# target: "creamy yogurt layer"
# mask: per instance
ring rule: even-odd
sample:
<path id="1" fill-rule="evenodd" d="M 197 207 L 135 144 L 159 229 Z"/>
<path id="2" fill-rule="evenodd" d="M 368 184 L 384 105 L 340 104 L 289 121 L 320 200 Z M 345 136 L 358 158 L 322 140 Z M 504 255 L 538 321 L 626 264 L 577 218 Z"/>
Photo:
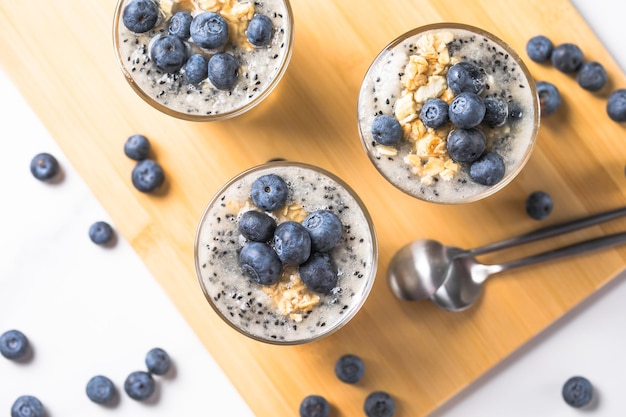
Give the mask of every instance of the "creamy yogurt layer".
<path id="1" fill-rule="evenodd" d="M 331 174 L 310 166 L 296 163 L 272 163 L 246 171 L 236 177 L 219 191 L 207 207 L 199 224 L 195 245 L 196 267 L 199 280 L 206 297 L 217 313 L 227 322 L 242 333 L 257 340 L 279 344 L 295 344 L 314 340 L 331 333 L 350 320 L 364 303 L 375 280 L 377 261 L 377 242 L 370 217 L 359 198 L 340 180 Z M 287 220 L 300 221 L 309 213 L 321 209 L 331 210 L 337 215 L 344 227 L 340 242 L 329 251 L 338 269 L 338 283 L 327 295 L 308 291 L 298 279 L 296 269 L 286 268 L 279 282 L 272 285 L 260 285 L 243 273 L 238 261 L 239 253 L 246 242 L 238 231 L 238 220 L 245 211 L 252 209 L 251 186 L 256 179 L 267 174 L 276 174 L 284 179 L 289 188 L 288 205 L 270 214 L 280 223 Z"/>
<path id="2" fill-rule="evenodd" d="M 397 40 L 380 53 L 367 72 L 361 87 L 358 104 L 358 120 L 361 139 L 369 157 L 381 174 L 399 189 L 417 198 L 438 203 L 463 203 L 477 200 L 491 194 L 510 182 L 527 160 L 533 147 L 538 127 L 537 99 L 533 83 L 523 63 L 503 42 L 480 30 L 462 25 L 448 25 L 442 24 L 411 32 Z M 486 85 L 480 97 L 497 97 L 507 102 L 509 116 L 504 124 L 497 127 L 477 126 L 486 136 L 487 150 L 501 155 L 505 166 L 505 175 L 499 183 L 489 186 L 478 184 L 469 177 L 469 165 L 452 161 L 446 154 L 446 136 L 452 128 L 428 129 L 419 121 L 420 108 L 427 98 L 438 97 L 449 103 L 454 96 L 446 84 L 446 73 L 453 63 L 468 61 L 483 69 L 486 75 Z M 397 146 L 383 146 L 375 141 L 371 131 L 372 122 L 379 115 L 396 116 L 403 128 L 404 138 Z M 407 81 L 408 71 L 414 71 L 411 82 Z M 435 57 L 427 56 L 434 50 L 439 52 Z M 407 85 L 414 89 L 407 94 Z M 424 70 L 423 65 L 431 67 Z"/>
<path id="3" fill-rule="evenodd" d="M 250 109 L 270 93 L 283 75 L 290 58 L 293 39 L 293 21 L 288 0 L 152 0 L 158 5 L 160 17 L 155 27 L 144 33 L 133 33 L 121 21 L 122 10 L 131 0 L 120 0 L 115 17 L 114 36 L 116 51 L 121 68 L 133 88 L 149 103 L 168 114 L 188 120 L 209 121 L 235 116 Z M 231 53 L 240 64 L 236 84 L 228 90 L 218 89 L 207 79 L 198 84 L 190 84 L 185 76 L 185 67 L 173 73 L 165 72 L 156 67 L 150 55 L 151 44 L 158 36 L 168 35 L 168 25 L 173 14 L 184 10 L 195 16 L 203 12 L 217 12 L 228 22 L 229 39 L 225 46 L 217 50 L 202 49 L 190 39 L 185 40 L 189 56 L 199 53 L 208 58 L 219 52 Z M 255 47 L 247 40 L 245 31 L 250 20 L 256 13 L 270 17 L 273 27 L 271 41 L 266 45 Z"/>

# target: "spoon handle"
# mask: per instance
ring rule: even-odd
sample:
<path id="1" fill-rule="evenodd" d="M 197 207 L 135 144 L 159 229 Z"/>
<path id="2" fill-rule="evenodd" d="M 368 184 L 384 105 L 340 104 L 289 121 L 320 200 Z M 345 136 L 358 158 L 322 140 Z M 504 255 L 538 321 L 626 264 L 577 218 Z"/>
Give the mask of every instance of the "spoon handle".
<path id="1" fill-rule="evenodd" d="M 467 255 L 476 256 L 487 253 L 505 249 L 539 240 L 548 238 L 586 228 L 592 226 L 621 217 L 626 215 L 626 207 L 622 207 L 559 224 L 548 226 L 525 234 L 464 251 L 462 255 Z"/>
<path id="2" fill-rule="evenodd" d="M 501 264 L 498 272 L 510 269 L 562 258 L 571 256 L 580 255 L 591 252 L 626 243 L 626 232 L 622 232 L 615 234 L 609 235 L 584 241 L 560 248 L 552 250 L 520 259 Z"/>

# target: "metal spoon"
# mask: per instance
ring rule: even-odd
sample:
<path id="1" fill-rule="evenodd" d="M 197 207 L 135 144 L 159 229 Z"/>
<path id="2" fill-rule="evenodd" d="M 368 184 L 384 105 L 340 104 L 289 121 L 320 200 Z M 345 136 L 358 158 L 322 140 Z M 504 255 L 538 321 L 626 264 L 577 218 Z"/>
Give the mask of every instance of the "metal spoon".
<path id="1" fill-rule="evenodd" d="M 484 283 L 489 276 L 506 270 L 548 261 L 587 253 L 626 243 L 626 232 L 615 234 L 588 240 L 553 250 L 497 265 L 487 265 L 480 263 L 472 256 L 460 256 L 455 258 L 447 272 L 444 283 L 436 290 L 431 299 L 437 306 L 449 311 L 460 311 L 469 308 L 478 298 L 481 294 Z"/>
<path id="2" fill-rule="evenodd" d="M 419 239 L 409 243 L 400 249 L 391 260 L 387 272 L 388 283 L 394 295 L 401 299 L 411 301 L 424 300 L 430 298 L 443 283 L 449 266 L 455 257 L 462 256 L 476 256 L 555 236 L 588 227 L 626 215 L 626 206 L 608 211 L 567 222 L 542 228 L 526 234 L 485 245 L 472 249 L 465 250 L 455 247 L 446 246 L 436 240 L 428 239 Z"/>

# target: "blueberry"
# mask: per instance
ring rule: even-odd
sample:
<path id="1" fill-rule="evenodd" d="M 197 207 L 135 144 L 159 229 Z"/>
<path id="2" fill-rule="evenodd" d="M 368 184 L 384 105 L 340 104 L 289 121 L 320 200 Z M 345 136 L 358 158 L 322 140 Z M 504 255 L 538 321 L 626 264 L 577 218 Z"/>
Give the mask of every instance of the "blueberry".
<path id="1" fill-rule="evenodd" d="M 107 222 L 103 221 L 97 221 L 90 226 L 89 231 L 89 237 L 93 243 L 100 245 L 105 245 L 111 242 L 113 235 L 113 230 L 111 226 Z"/>
<path id="2" fill-rule="evenodd" d="M 352 384 L 361 380 L 365 371 L 365 365 L 363 361 L 359 356 L 352 354 L 347 354 L 342 356 L 336 361 L 334 370 L 337 377 L 343 382 Z"/>
<path id="3" fill-rule="evenodd" d="M 549 82 L 542 81 L 538 81 L 536 85 L 540 108 L 540 113 L 542 117 L 548 116 L 552 114 L 560 107 L 562 100 L 561 95 L 557 87 L 553 84 Z"/>
<path id="4" fill-rule="evenodd" d="M 484 99 L 485 109 L 485 114 L 483 119 L 483 123 L 487 124 L 488 126 L 493 128 L 498 127 L 504 125 L 507 120 L 509 113 L 509 109 L 506 101 L 496 97 L 490 96 Z"/>
<path id="5" fill-rule="evenodd" d="M 155 391 L 155 382 L 150 373 L 143 371 L 134 371 L 128 375 L 124 383 L 124 390 L 128 396 L 135 400 L 139 400 L 140 401 L 148 399 Z"/>
<path id="6" fill-rule="evenodd" d="M 32 175 L 37 179 L 43 181 L 48 181 L 54 179 L 60 171 L 60 167 L 58 162 L 56 158 L 52 155 L 46 152 L 37 154 L 33 157 L 30 163 L 30 170 Z"/>
<path id="7" fill-rule="evenodd" d="M 272 22 L 268 16 L 260 14 L 255 14 L 249 23 L 246 32 L 247 40 L 253 45 L 258 47 L 268 44 L 272 38 L 273 26 Z"/>
<path id="8" fill-rule="evenodd" d="M 170 35 L 165 35 L 154 40 L 151 46 L 150 53 L 151 58 L 155 65 L 161 70 L 168 73 L 174 73 L 183 67 L 187 59 L 187 48 L 184 42 L 178 37 Z"/>
<path id="9" fill-rule="evenodd" d="M 374 391 L 367 396 L 364 403 L 364 410 L 367 417 L 391 417 L 395 412 L 396 406 L 395 401 L 388 393 L 381 391 Z"/>
<path id="10" fill-rule="evenodd" d="M 171 364 L 171 359 L 169 355 L 166 351 L 159 347 L 155 347 L 148 351 L 145 358 L 145 362 L 148 372 L 155 375 L 165 375 L 169 371 Z"/>
<path id="11" fill-rule="evenodd" d="M 219 53 L 214 55 L 209 59 L 208 66 L 208 78 L 215 87 L 221 90 L 230 90 L 235 84 L 237 80 L 239 71 L 239 62 L 233 55 L 226 53 Z"/>
<path id="12" fill-rule="evenodd" d="M 187 80 L 189 84 L 198 84 L 207 79 L 208 77 L 208 59 L 201 54 L 193 54 L 187 61 L 185 65 L 185 73 Z"/>
<path id="13" fill-rule="evenodd" d="M 436 129 L 445 125 L 448 121 L 448 104 L 443 100 L 439 98 L 430 98 L 423 105 L 420 114 L 420 119 L 426 127 Z"/>
<path id="14" fill-rule="evenodd" d="M 238 222 L 238 232 L 250 241 L 267 242 L 272 239 L 276 227 L 276 223 L 275 219 L 264 213 L 254 210 L 250 210 L 243 213 Z"/>
<path id="15" fill-rule="evenodd" d="M 311 253 L 311 238 L 306 228 L 299 223 L 294 221 L 287 221 L 278 225 L 274 233 L 274 248 L 281 262 L 286 265 L 298 265 L 306 261 L 309 257 Z"/>
<path id="16" fill-rule="evenodd" d="M 611 93 L 608 99 L 606 109 L 609 116 L 613 121 L 620 122 L 626 122 L 626 89 L 618 89 Z"/>
<path id="17" fill-rule="evenodd" d="M 472 162 L 481 156 L 486 147 L 486 139 L 483 133 L 474 127 L 469 129 L 455 129 L 450 132 L 447 138 L 447 142 L 446 146 L 448 153 L 453 160 L 457 162 Z"/>
<path id="18" fill-rule="evenodd" d="M 554 46 L 551 40 L 545 36 L 541 35 L 538 35 L 533 37 L 527 42 L 526 47 L 526 51 L 529 58 L 534 61 L 539 63 L 544 62 L 550 59 Z"/>
<path id="19" fill-rule="evenodd" d="M 449 68 L 447 78 L 448 87 L 456 94 L 464 92 L 469 92 L 479 94 L 482 92 L 485 86 L 485 75 L 482 69 L 472 63 L 465 61 L 461 61 Z"/>
<path id="20" fill-rule="evenodd" d="M 265 243 L 261 242 L 250 242 L 243 247 L 239 255 L 239 263 L 244 273 L 258 283 L 262 285 L 270 285 L 276 282 L 280 277 L 282 270 L 282 264 L 278 256 L 272 247 Z"/>
<path id="21" fill-rule="evenodd" d="M 0 335 L 0 354 L 6 358 L 12 360 L 19 360 L 24 358 L 27 354 L 29 350 L 29 342 L 26 336 L 20 330 L 9 330 Z"/>
<path id="22" fill-rule="evenodd" d="M 589 380 L 580 376 L 574 376 L 567 380 L 563 386 L 562 393 L 563 398 L 567 404 L 573 407 L 578 408 L 584 407 L 591 402 L 593 395 L 593 387 Z"/>
<path id="23" fill-rule="evenodd" d="M 403 133 L 402 128 L 398 120 L 393 117 L 385 115 L 379 115 L 373 120 L 371 128 L 371 132 L 376 142 L 383 145 L 393 145 L 397 143 L 402 139 Z"/>
<path id="24" fill-rule="evenodd" d="M 553 206 L 553 202 L 552 198 L 548 193 L 541 191 L 535 191 L 528 195 L 526 200 L 525 207 L 527 214 L 532 218 L 536 220 L 541 220 L 547 217 L 551 213 Z"/>
<path id="25" fill-rule="evenodd" d="M 471 92 L 461 92 L 452 100 L 449 106 L 449 120 L 459 128 L 467 129 L 476 126 L 481 123 L 484 117 L 486 110 L 484 102 L 482 98 L 476 94 Z"/>
<path id="26" fill-rule="evenodd" d="M 149 31 L 156 25 L 159 15 L 158 6 L 151 0 L 131 0 L 125 7 L 122 13 L 122 20 L 124 25 L 131 31 L 137 33 L 143 33 Z"/>
<path id="27" fill-rule="evenodd" d="M 89 399 L 95 403 L 100 404 L 106 404 L 112 401 L 116 394 L 116 390 L 114 384 L 108 377 L 100 375 L 96 375 L 89 380 L 86 386 L 86 394 Z"/>
<path id="28" fill-rule="evenodd" d="M 520 104 L 514 101 L 508 101 L 507 105 L 508 109 L 508 120 L 513 123 L 518 121 L 522 119 L 524 114 L 522 108 Z"/>
<path id="29" fill-rule="evenodd" d="M 139 161 L 147 158 L 149 154 L 151 147 L 149 140 L 143 135 L 139 134 L 134 134 L 127 139 L 124 145 L 124 151 L 125 155 L 131 159 Z"/>
<path id="30" fill-rule="evenodd" d="M 332 289 L 336 287 L 338 279 L 338 270 L 330 254 L 326 252 L 314 252 L 307 261 L 299 266 L 299 273 L 300 277 L 307 287 L 313 291 L 324 294 L 328 294 Z"/>
<path id="31" fill-rule="evenodd" d="M 597 91 L 603 88 L 606 84 L 608 80 L 608 75 L 603 65 L 598 62 L 593 61 L 584 63 L 580 68 L 577 74 L 577 81 L 580 87 L 589 91 Z"/>
<path id="32" fill-rule="evenodd" d="M 266 211 L 273 211 L 283 207 L 286 203 L 289 193 L 289 189 L 287 184 L 282 177 L 274 174 L 270 174 L 259 177 L 252 185 L 251 196 L 254 205 Z"/>
<path id="33" fill-rule="evenodd" d="M 227 23 L 223 17 L 217 13 L 213 12 L 202 12 L 193 18 L 190 28 L 190 35 L 194 42 L 200 47 L 212 50 L 218 49 L 222 47 L 228 42 L 229 32 Z"/>
<path id="34" fill-rule="evenodd" d="M 154 191 L 162 185 L 164 181 L 164 173 L 162 168 L 156 161 L 149 159 L 145 159 L 138 162 L 133 169 L 131 175 L 132 183 L 137 190 L 147 193 Z"/>
<path id="35" fill-rule="evenodd" d="M 190 28 L 193 18 L 190 12 L 184 11 L 179 11 L 174 14 L 171 18 L 168 28 L 168 33 L 181 39 L 182 40 L 186 40 L 190 38 Z"/>
<path id="36" fill-rule="evenodd" d="M 37 397 L 29 395 L 24 395 L 17 398 L 13 404 L 11 410 L 11 417 L 45 417 L 45 411 L 42 403 Z"/>
<path id="37" fill-rule="evenodd" d="M 570 43 L 563 43 L 554 48 L 551 55 L 551 59 L 553 66 L 563 73 L 572 73 L 579 70 L 583 62 L 583 54 L 581 50 L 577 45 Z"/>
<path id="38" fill-rule="evenodd" d="M 323 397 L 318 395 L 309 395 L 303 399 L 300 405 L 299 409 L 299 413 L 300 417 L 330 417 L 330 405 L 327 400 Z"/>
<path id="39" fill-rule="evenodd" d="M 482 185 L 491 186 L 496 184 L 504 177 L 505 169 L 504 163 L 501 157 L 496 153 L 492 152 L 488 152 L 480 158 L 472 163 L 470 167 L 470 178 L 475 182 Z"/>
<path id="40" fill-rule="evenodd" d="M 316 251 L 328 251 L 338 244 L 341 238 L 343 231 L 343 226 L 340 220 L 332 211 L 326 210 L 316 210 L 308 215 L 303 221 L 302 224 L 309 234 L 312 242 L 312 249 Z"/>

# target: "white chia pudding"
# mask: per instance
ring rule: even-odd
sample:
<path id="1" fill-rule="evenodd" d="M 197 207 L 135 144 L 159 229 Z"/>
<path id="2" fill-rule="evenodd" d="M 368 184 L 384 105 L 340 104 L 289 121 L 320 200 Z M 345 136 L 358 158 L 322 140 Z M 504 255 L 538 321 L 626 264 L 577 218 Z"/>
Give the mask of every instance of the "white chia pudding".
<path id="1" fill-rule="evenodd" d="M 286 70 L 291 56 L 293 41 L 293 18 L 288 0 L 150 0 L 158 11 L 158 17 L 153 27 L 144 32 L 134 27 L 135 31 L 129 29 L 124 18 L 125 10 L 134 0 L 119 0 L 115 15 L 113 34 L 116 52 L 120 67 L 130 85 L 148 103 L 167 114 L 187 120 L 198 121 L 220 120 L 238 115 L 252 108 L 264 99 L 274 89 Z M 179 23 L 184 19 L 176 20 L 176 35 L 172 31 L 172 19 L 177 13 L 190 15 L 194 20 L 201 14 L 215 13 L 226 28 L 225 42 L 215 47 L 211 44 L 203 44 L 194 37 L 193 24 L 188 19 L 186 31 L 180 29 Z M 232 58 L 237 68 L 232 81 L 225 86 L 215 82 L 206 74 L 198 76 L 198 70 L 191 74 L 186 61 L 194 55 L 201 55 L 206 61 L 196 66 L 206 72 L 208 61 L 218 54 Z M 182 40 L 184 46 L 185 62 L 179 69 L 177 64 L 171 70 L 157 65 L 154 55 L 154 46 L 158 39 L 172 36 Z M 269 31 L 262 43 L 257 39 L 250 38 L 248 30 L 252 20 L 262 15 L 268 25 Z M 190 23 L 192 27 L 191 36 L 189 30 Z M 203 27 L 198 23 L 197 28 Z"/>
<path id="2" fill-rule="evenodd" d="M 452 204 L 472 202 L 492 194 L 510 182 L 526 163 L 532 151 L 539 126 L 538 101 L 534 82 L 520 58 L 504 42 L 479 29 L 459 24 L 435 24 L 411 31 L 394 41 L 379 54 L 368 70 L 361 87 L 358 103 L 358 123 L 362 143 L 370 159 L 382 175 L 397 188 L 410 195 L 430 202 Z M 452 102 L 460 93 L 451 89 L 448 76 L 449 69 L 457 63 L 470 63 L 480 70 L 482 89 L 475 93 L 484 104 L 488 101 L 501 103 L 500 120 L 496 123 L 486 123 L 487 117 L 474 128 L 482 133 L 484 148 L 476 157 L 479 162 L 487 154 L 495 154 L 501 167 L 496 179 L 485 180 L 474 177 L 472 163 L 453 159 L 448 150 L 448 135 L 457 128 L 450 119 L 435 127 L 426 127 L 422 110 L 430 99 L 440 99 L 452 108 Z M 389 116 L 398 122 L 398 141 L 392 144 L 382 143 L 373 136 L 372 125 L 378 116 Z"/>
<path id="3" fill-rule="evenodd" d="M 243 334 L 256 340 L 274 344 L 298 344 L 312 341 L 328 335 L 346 324 L 360 309 L 372 288 L 377 268 L 377 243 L 372 221 L 362 202 L 346 184 L 332 174 L 318 168 L 304 164 L 287 162 L 272 162 L 243 172 L 228 183 L 215 195 L 205 210 L 198 226 L 194 250 L 197 275 L 206 298 L 217 313 L 229 324 Z M 310 290 L 300 277 L 298 266 L 283 266 L 277 282 L 269 284 L 259 283 L 246 274 L 240 264 L 240 253 L 250 241 L 241 234 L 238 225 L 243 214 L 251 210 L 261 211 L 275 219 L 278 226 L 287 222 L 303 222 L 306 216 L 318 210 L 329 210 L 341 221 L 339 241 L 327 252 L 336 264 L 336 281 L 328 292 L 322 293 Z M 255 206 L 251 196 L 253 185 L 258 179 L 273 173 L 283 179 L 287 186 L 288 196 L 285 205 L 271 212 Z"/>

